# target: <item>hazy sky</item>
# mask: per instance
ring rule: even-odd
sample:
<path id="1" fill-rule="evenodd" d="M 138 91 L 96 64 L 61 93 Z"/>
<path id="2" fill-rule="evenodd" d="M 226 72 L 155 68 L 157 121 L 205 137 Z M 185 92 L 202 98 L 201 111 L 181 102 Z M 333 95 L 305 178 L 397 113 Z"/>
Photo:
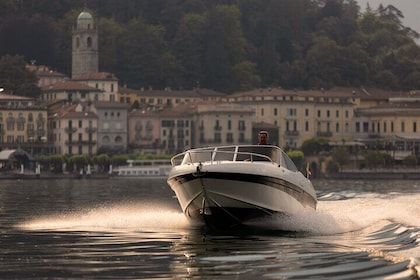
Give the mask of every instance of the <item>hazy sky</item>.
<path id="1" fill-rule="evenodd" d="M 420 0 L 357 0 L 362 11 L 364 11 L 368 2 L 372 9 L 376 10 L 381 3 L 385 6 L 390 5 L 390 4 L 394 6 L 402 12 L 404 16 L 403 22 L 404 26 L 410 27 L 411 28 L 419 33 L 420 33 L 420 21 L 419 17 L 420 9 Z"/>

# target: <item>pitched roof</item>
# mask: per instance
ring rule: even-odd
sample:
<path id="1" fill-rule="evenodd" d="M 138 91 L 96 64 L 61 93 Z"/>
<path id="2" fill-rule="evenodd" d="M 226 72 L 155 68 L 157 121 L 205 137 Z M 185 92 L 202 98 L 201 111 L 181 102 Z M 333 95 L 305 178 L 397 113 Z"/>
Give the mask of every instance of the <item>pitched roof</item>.
<path id="1" fill-rule="evenodd" d="M 106 72 L 92 72 L 84 74 L 83 74 L 72 79 L 75 81 L 80 81 L 99 80 L 107 80 L 107 81 L 111 80 L 115 81 L 119 80 L 116 78 L 114 74 Z"/>
<path id="2" fill-rule="evenodd" d="M 85 84 L 73 81 L 67 81 L 63 82 L 58 82 L 54 84 L 43 87 L 42 90 L 46 92 L 55 91 L 78 91 L 97 92 L 101 92 L 102 90 L 89 86 Z"/>
<path id="3" fill-rule="evenodd" d="M 205 96 L 212 97 L 212 96 L 219 97 L 225 96 L 225 94 L 223 93 L 208 89 L 203 89 L 181 90 L 173 90 L 169 88 L 162 90 L 158 90 L 144 89 L 136 90 L 124 88 L 120 88 L 118 93 L 135 93 L 139 96 L 145 96 L 150 97 L 148 96 L 163 97 L 190 97 L 201 98 Z"/>
<path id="4" fill-rule="evenodd" d="M 129 108 L 129 104 L 125 103 L 118 102 L 112 101 L 95 101 L 94 104 L 96 108 Z"/>
<path id="5" fill-rule="evenodd" d="M 0 93 L 0 101 L 27 101 L 36 100 L 33 98 L 27 97 L 15 95 L 6 94 L 4 93 Z"/>

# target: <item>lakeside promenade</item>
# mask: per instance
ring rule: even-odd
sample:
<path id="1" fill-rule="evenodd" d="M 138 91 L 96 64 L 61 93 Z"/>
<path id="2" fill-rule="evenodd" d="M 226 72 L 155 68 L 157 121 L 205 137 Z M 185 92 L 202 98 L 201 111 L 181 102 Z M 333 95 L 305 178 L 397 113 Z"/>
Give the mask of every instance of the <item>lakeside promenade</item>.
<path id="1" fill-rule="evenodd" d="M 330 174 L 326 174 L 324 178 L 333 179 L 338 179 L 355 180 L 359 179 L 366 180 L 384 179 L 403 180 L 415 180 L 420 179 L 420 169 L 404 169 L 398 168 L 396 169 L 373 169 L 351 170 L 343 170 L 337 173 Z"/>
<path id="2" fill-rule="evenodd" d="M 109 179 L 117 177 L 114 174 L 102 173 L 85 174 L 75 173 L 64 173 L 58 174 L 54 173 L 46 172 L 39 174 L 34 173 L 36 172 L 26 172 L 22 173 L 18 172 L 0 172 L 0 180 L 12 180 L 14 179 L 19 180 L 26 179 L 30 180 L 41 179 L 52 179 L 56 180 L 61 179 Z"/>
<path id="3" fill-rule="evenodd" d="M 390 179 L 393 180 L 420 180 L 420 169 L 363 169 L 361 170 L 344 170 L 337 173 L 327 174 L 323 174 L 321 178 L 331 179 L 352 180 L 376 180 Z M 27 171 L 23 173 L 16 171 L 10 171 L 8 172 L 0 172 L 0 180 L 4 179 L 8 180 L 19 179 L 56 179 L 54 180 L 63 179 L 105 179 L 122 178 L 115 174 L 103 173 L 97 173 L 95 172 L 91 174 L 69 173 L 63 173 L 59 174 L 48 172 L 44 172 L 40 174 L 36 174 L 35 172 Z"/>

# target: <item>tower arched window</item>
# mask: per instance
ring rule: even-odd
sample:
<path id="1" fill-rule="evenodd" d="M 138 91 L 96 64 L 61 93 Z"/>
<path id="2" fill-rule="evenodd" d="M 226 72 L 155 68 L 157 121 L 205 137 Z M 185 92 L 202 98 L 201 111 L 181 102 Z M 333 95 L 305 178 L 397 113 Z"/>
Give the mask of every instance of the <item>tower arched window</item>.
<path id="1" fill-rule="evenodd" d="M 89 47 L 89 49 L 92 45 L 92 39 L 93 38 L 89 37 L 87 39 L 87 47 Z"/>

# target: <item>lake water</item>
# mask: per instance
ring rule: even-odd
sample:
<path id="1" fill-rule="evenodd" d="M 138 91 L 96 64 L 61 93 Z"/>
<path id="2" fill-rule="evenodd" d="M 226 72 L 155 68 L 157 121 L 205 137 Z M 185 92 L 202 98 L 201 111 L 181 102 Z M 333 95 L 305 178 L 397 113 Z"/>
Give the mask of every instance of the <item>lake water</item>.
<path id="1" fill-rule="evenodd" d="M 243 228 L 226 232 L 216 232 L 191 226 L 182 213 L 173 193 L 163 179 L 145 179 L 17 180 L 0 180 L 0 278 L 39 278 L 152 279 L 174 279 L 187 278 L 212 279 L 418 279 L 420 252 L 420 181 L 340 181 L 318 180 L 313 182 L 319 198 L 318 211 L 303 213 L 289 218 L 275 217 L 265 220 L 256 227 Z"/>

